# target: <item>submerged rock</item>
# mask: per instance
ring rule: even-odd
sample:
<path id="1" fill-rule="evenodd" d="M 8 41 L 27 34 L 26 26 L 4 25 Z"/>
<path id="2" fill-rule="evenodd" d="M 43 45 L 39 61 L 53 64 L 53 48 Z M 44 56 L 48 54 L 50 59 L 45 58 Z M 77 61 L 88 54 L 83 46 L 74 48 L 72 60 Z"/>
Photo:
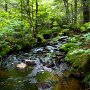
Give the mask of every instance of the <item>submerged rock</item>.
<path id="1" fill-rule="evenodd" d="M 46 46 L 46 50 L 50 51 L 55 49 L 54 48 L 53 46 L 52 46 Z"/>
<path id="2" fill-rule="evenodd" d="M 17 64 L 16 67 L 18 70 L 22 70 L 26 69 L 27 65 L 24 63 L 19 63 L 21 64 Z"/>
<path id="3" fill-rule="evenodd" d="M 36 64 L 35 60 L 33 60 L 25 59 L 25 63 L 29 66 L 35 66 Z"/>
<path id="4" fill-rule="evenodd" d="M 53 63 L 49 63 L 51 64 L 47 64 L 46 67 L 51 68 L 55 66 L 55 64 Z"/>
<path id="5" fill-rule="evenodd" d="M 38 86 L 40 90 L 44 90 L 50 88 L 51 87 L 50 83 L 44 82 L 40 82 L 42 83 L 38 83 Z"/>
<path id="6" fill-rule="evenodd" d="M 41 52 L 45 49 L 42 47 L 37 48 L 33 49 L 33 52 Z"/>

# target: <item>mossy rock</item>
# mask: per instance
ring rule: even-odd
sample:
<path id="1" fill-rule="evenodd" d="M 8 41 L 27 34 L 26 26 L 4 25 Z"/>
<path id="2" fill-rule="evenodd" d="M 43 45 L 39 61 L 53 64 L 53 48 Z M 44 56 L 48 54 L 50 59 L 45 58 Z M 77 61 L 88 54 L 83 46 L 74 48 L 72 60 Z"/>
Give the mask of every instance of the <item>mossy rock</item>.
<path id="1" fill-rule="evenodd" d="M 66 57 L 66 60 L 70 62 L 71 63 L 71 67 L 77 71 L 77 70 L 81 70 L 85 72 L 87 71 L 88 72 L 90 68 L 90 49 L 86 50 L 81 49 L 77 49 L 75 50 L 71 52 L 72 51 L 68 52 L 68 53 Z"/>

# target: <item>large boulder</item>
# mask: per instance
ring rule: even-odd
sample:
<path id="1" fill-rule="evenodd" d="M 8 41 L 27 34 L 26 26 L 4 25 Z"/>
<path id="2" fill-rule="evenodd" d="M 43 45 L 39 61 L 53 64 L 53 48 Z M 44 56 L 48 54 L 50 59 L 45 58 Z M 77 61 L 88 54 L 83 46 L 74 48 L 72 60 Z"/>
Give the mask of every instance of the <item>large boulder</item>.
<path id="1" fill-rule="evenodd" d="M 25 63 L 19 63 L 21 64 L 17 64 L 16 67 L 18 70 L 25 70 L 27 66 Z"/>

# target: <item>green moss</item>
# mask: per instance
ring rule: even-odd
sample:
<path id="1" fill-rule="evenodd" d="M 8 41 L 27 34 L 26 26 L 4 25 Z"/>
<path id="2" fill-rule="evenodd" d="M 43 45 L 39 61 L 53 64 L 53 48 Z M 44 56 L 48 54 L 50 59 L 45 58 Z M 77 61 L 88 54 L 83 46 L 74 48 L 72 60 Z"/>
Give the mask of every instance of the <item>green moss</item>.
<path id="1" fill-rule="evenodd" d="M 39 81 L 44 81 L 48 80 L 51 76 L 51 73 L 47 71 L 44 71 L 36 75 L 36 79 Z"/>
<path id="2" fill-rule="evenodd" d="M 65 59 L 67 59 L 65 60 L 71 63 L 71 67 L 70 72 L 73 73 L 80 72 L 78 73 L 83 72 L 84 72 L 84 74 L 88 72 L 89 72 L 90 68 L 90 49 L 86 50 L 81 49 L 77 49 L 71 52 L 68 52 L 68 53 Z"/>

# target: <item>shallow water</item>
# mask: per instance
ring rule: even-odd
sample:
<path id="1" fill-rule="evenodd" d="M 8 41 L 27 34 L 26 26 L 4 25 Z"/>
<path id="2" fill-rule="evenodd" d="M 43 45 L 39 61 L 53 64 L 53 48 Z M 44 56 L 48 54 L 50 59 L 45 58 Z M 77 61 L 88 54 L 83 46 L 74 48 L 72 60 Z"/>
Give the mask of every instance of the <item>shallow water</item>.
<path id="1" fill-rule="evenodd" d="M 69 77 L 68 68 L 69 70 L 69 68 L 66 62 L 65 63 L 63 59 L 63 61 L 59 63 L 60 60 L 57 59 L 63 58 L 61 56 L 63 52 L 60 52 L 59 49 L 58 49 L 61 44 L 61 42 L 60 42 L 56 45 L 43 47 L 39 47 L 31 49 L 28 53 L 23 52 L 19 52 L 18 54 L 11 55 L 7 58 L 3 64 L 5 66 L 1 69 L 0 70 L 0 90 L 84 90 L 82 86 L 81 84 L 80 86 L 80 81 L 72 77 Z M 19 70 L 16 68 L 17 64 L 24 62 L 25 59 L 32 60 L 37 64 L 33 66 L 28 66 L 24 69 L 23 70 Z M 52 62 L 54 65 L 47 67 L 49 63 L 49 66 Z M 55 54 L 58 53 L 58 55 Z"/>

